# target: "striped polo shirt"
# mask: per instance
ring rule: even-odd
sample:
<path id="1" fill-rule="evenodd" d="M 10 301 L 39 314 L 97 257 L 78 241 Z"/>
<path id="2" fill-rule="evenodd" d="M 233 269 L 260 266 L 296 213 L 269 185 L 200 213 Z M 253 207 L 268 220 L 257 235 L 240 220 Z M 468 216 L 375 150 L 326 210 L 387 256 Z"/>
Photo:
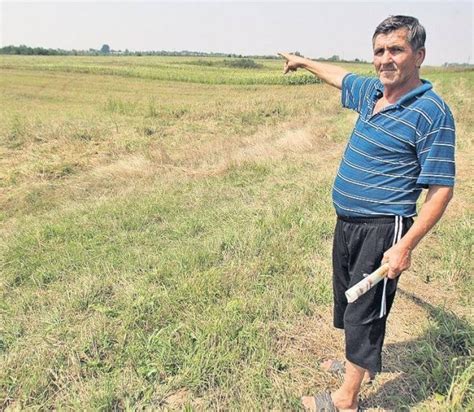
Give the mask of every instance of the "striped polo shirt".
<path id="1" fill-rule="evenodd" d="M 397 215 L 407 217 L 416 215 L 416 202 L 423 188 L 433 185 L 453 186 L 455 171 L 455 129 L 453 117 L 447 105 L 432 89 L 432 84 L 422 79 L 423 84 L 407 93 L 394 104 L 388 106 L 373 116 L 373 110 L 376 102 L 383 94 L 383 85 L 378 78 L 364 77 L 351 73 L 344 77 L 342 87 L 342 106 L 359 112 L 359 116 L 345 150 L 336 177 L 333 188 L 333 202 L 338 215 L 349 216 Z"/>

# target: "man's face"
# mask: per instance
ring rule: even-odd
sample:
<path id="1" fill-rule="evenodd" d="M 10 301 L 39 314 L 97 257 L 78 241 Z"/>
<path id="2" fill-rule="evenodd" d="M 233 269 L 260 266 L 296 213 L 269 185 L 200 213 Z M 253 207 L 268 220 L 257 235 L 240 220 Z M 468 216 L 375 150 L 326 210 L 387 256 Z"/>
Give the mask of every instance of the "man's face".
<path id="1" fill-rule="evenodd" d="M 413 51 L 407 39 L 407 29 L 400 29 L 386 34 L 380 34 L 375 38 L 374 45 L 374 65 L 380 80 L 384 86 L 393 89 L 413 86 L 419 82 L 419 74 L 418 70 L 424 60 L 425 52 L 424 47 L 417 51 Z"/>

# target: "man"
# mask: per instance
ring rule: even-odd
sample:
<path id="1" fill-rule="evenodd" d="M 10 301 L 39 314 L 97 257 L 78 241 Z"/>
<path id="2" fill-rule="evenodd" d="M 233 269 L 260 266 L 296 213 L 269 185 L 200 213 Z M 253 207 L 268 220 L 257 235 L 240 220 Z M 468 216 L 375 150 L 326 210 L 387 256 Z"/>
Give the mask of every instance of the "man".
<path id="1" fill-rule="evenodd" d="M 320 63 L 286 53 L 280 53 L 286 59 L 284 73 L 304 68 L 331 85 L 342 90 L 342 105 L 358 112 L 359 116 L 344 153 L 333 187 L 333 201 L 338 217 L 334 236 L 333 259 L 334 327 L 344 329 L 346 349 L 345 375 L 342 386 L 332 394 L 328 393 L 302 399 L 304 406 L 312 410 L 325 410 L 356 411 L 358 407 L 358 394 L 365 375 L 381 371 L 381 353 L 387 319 L 395 294 L 399 275 L 410 267 L 411 253 L 420 241 L 439 220 L 453 195 L 454 175 L 454 122 L 451 112 L 442 99 L 433 92 L 431 83 L 419 78 L 419 69 L 425 57 L 425 31 L 416 18 L 405 16 L 390 16 L 376 28 L 373 38 L 374 65 L 378 78 L 362 77 L 330 64 Z M 389 263 L 388 278 L 349 305 L 344 294 L 346 290 L 383 263 Z M 412 217 L 416 215 L 416 201 L 424 187 L 429 190 L 415 223 Z"/>

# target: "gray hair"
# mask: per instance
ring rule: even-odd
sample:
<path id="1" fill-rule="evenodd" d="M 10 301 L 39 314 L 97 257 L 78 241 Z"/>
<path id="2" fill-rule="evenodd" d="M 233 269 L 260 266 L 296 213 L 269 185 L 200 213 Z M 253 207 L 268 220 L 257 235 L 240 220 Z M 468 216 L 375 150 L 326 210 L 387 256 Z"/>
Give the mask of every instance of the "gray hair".
<path id="1" fill-rule="evenodd" d="M 407 39 L 413 50 L 416 51 L 424 47 L 426 37 L 426 33 L 424 28 L 415 17 L 398 15 L 396 16 L 390 16 L 380 23 L 377 27 L 372 38 L 372 42 L 374 43 L 376 37 L 380 34 L 386 34 L 399 29 L 406 28 L 408 31 Z"/>

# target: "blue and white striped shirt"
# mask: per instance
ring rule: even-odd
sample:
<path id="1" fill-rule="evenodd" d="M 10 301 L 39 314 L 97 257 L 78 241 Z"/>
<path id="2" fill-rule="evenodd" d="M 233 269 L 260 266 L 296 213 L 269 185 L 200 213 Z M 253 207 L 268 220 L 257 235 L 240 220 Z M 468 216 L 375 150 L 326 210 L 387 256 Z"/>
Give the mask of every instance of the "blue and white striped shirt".
<path id="1" fill-rule="evenodd" d="M 407 217 L 416 215 L 416 202 L 423 188 L 433 185 L 453 186 L 455 171 L 455 129 L 453 117 L 447 105 L 432 89 L 432 84 L 423 79 L 423 84 L 405 95 L 394 104 L 386 107 L 373 116 L 373 110 L 376 102 L 383 94 L 383 86 L 379 79 L 349 74 L 344 77 L 342 88 L 342 106 L 359 112 L 359 116 L 344 153 L 333 187 L 333 202 L 338 215 L 347 216 L 396 215 Z"/>

